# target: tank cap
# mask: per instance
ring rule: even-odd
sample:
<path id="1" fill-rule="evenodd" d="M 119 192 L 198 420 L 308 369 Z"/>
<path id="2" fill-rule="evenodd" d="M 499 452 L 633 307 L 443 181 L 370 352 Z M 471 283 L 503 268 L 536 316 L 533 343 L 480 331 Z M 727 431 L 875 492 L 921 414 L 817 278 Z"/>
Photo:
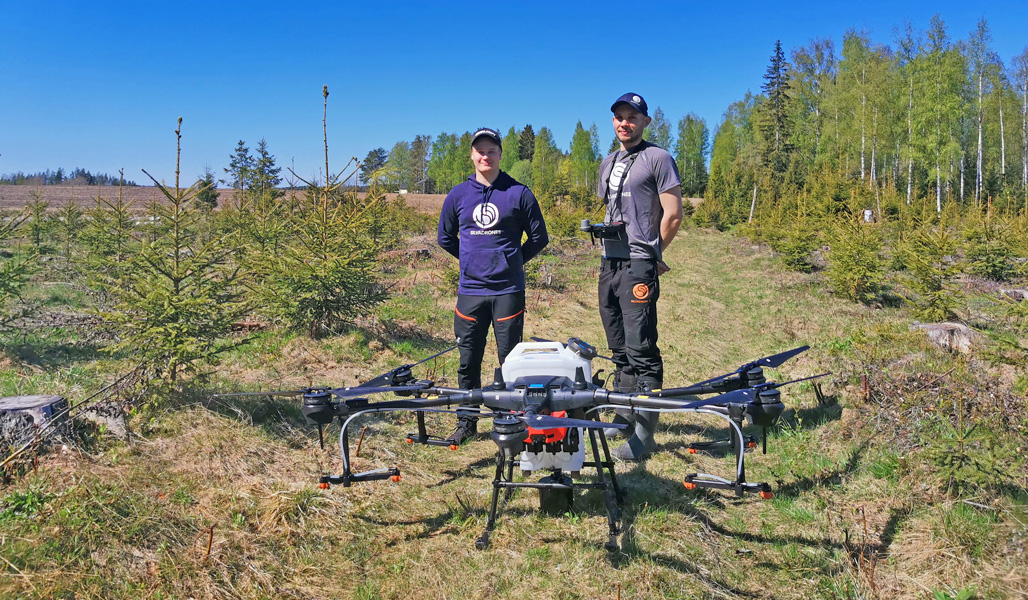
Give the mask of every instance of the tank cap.
<path id="1" fill-rule="evenodd" d="M 567 347 L 586 360 L 591 360 L 597 356 L 597 352 L 596 348 L 577 337 L 571 337 L 567 343 Z"/>

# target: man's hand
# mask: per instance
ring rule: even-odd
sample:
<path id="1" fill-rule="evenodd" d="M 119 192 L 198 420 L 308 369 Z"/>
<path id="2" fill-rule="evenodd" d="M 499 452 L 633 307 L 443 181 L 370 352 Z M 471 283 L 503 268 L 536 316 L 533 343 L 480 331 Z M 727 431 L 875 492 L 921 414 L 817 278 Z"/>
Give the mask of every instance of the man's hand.
<path id="1" fill-rule="evenodd" d="M 657 272 L 658 276 L 666 273 L 671 270 L 669 266 L 662 260 L 658 260 L 656 264 L 657 268 Z"/>

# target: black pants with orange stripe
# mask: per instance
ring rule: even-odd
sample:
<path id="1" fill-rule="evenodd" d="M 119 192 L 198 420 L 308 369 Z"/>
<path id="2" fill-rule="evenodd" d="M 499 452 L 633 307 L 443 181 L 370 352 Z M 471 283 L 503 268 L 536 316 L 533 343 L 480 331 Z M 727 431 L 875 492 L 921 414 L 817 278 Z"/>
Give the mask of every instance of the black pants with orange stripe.
<path id="1" fill-rule="evenodd" d="M 524 326 L 525 292 L 519 291 L 514 293 L 490 296 L 458 295 L 454 321 L 454 332 L 458 340 L 458 347 L 460 355 L 460 365 L 458 369 L 458 386 L 464 389 L 481 388 L 481 370 L 488 330 L 491 324 L 496 339 L 498 359 L 501 365 L 514 346 L 522 341 Z"/>
<path id="2" fill-rule="evenodd" d="M 657 343 L 658 339 L 656 302 L 659 298 L 659 283 L 655 261 L 640 259 L 618 259 L 602 258 L 598 289 L 600 314 L 613 360 L 620 370 L 637 376 L 640 384 L 653 388 L 661 387 L 663 382 L 663 362 Z"/>

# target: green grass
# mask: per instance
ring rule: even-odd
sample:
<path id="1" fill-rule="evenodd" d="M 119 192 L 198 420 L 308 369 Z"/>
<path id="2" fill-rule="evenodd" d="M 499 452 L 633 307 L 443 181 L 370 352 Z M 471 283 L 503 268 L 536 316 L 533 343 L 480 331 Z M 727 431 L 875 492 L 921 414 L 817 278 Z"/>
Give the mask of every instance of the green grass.
<path id="1" fill-rule="evenodd" d="M 770 430 L 768 454 L 747 453 L 747 479 L 770 483 L 776 496 L 770 501 L 713 491 L 686 491 L 681 482 L 687 472 L 734 473 L 731 456 L 686 453 L 686 443 L 724 437 L 724 421 L 693 415 L 662 415 L 657 438 L 663 450 L 641 465 L 618 464 L 619 480 L 627 492 L 620 552 L 605 552 L 606 515 L 599 493 L 579 493 L 571 513 L 553 517 L 539 514 L 537 492 L 519 489 L 503 512 L 489 551 L 472 548 L 487 519 L 495 446 L 485 439 L 453 451 L 401 443 L 416 421 L 406 412 L 363 417 L 353 431 L 366 430 L 356 469 L 396 465 L 404 480 L 317 490 L 318 475 L 341 472 L 337 426 L 328 427 L 323 451 L 292 398 L 210 398 L 210 391 L 289 389 L 306 385 L 351 385 L 448 347 L 452 338 L 452 293 L 442 282 L 452 260 L 439 252 L 411 267 L 400 259 L 389 271 L 391 297 L 374 315 L 323 341 L 277 330 L 264 331 L 223 357 L 208 385 L 199 380 L 136 412 L 131 442 L 103 441 L 84 453 L 51 451 L 0 490 L 0 546 L 9 564 L 0 564 L 0 597 L 161 598 L 405 598 L 429 593 L 445 597 L 658 598 L 831 598 L 924 597 L 929 589 L 952 595 L 973 587 L 984 598 L 1015 598 L 1027 585 L 1018 543 L 1026 537 L 1024 478 L 963 498 L 952 496 L 924 454 L 924 436 L 940 435 L 936 421 L 953 408 L 947 393 L 987 381 L 989 369 L 932 349 L 909 330 L 904 308 L 870 309 L 826 295 L 818 275 L 783 272 L 766 250 L 727 235 L 688 228 L 669 250 L 659 310 L 668 383 L 688 383 L 733 370 L 744 362 L 806 343 L 813 349 L 767 374 L 780 381 L 832 370 L 820 383 L 827 399 L 820 405 L 811 382 L 782 388 L 787 410 L 782 424 Z M 131 359 L 96 354 L 71 331 L 40 331 L 19 349 L 5 345 L 0 370 L 1 389 L 82 397 L 110 381 Z M 575 335 L 606 349 L 595 305 L 597 249 L 569 240 L 544 257 L 563 283 L 559 289 L 529 289 L 526 334 L 560 340 Z M 453 377 L 457 357 L 452 352 L 414 371 L 441 381 Z M 995 414 L 996 406 L 974 396 L 966 403 L 972 419 Z M 453 415 L 428 415 L 429 431 L 445 435 L 453 425 Z M 1006 420 L 1008 437 L 983 436 L 1014 448 L 1026 439 Z M 495 367 L 495 351 L 488 348 L 483 371 Z M 862 377 L 869 378 L 869 401 L 862 401 Z M 1012 382 L 989 393 L 1010 393 Z"/>

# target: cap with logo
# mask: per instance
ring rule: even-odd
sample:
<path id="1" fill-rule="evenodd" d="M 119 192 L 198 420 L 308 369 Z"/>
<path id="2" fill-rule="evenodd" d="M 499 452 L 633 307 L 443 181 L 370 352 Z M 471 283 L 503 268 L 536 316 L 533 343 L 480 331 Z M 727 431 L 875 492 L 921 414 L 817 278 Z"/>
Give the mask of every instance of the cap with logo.
<path id="1" fill-rule="evenodd" d="M 648 109 L 646 101 L 639 95 L 634 93 L 626 93 L 620 97 L 612 104 L 611 108 L 612 112 L 616 112 L 616 108 L 619 104 L 624 103 L 628 104 L 637 111 L 645 116 L 648 116 Z"/>
<path id="2" fill-rule="evenodd" d="M 498 132 L 489 128 L 481 128 L 472 133 L 472 145 L 480 138 L 484 137 L 502 147 L 502 140 Z"/>

